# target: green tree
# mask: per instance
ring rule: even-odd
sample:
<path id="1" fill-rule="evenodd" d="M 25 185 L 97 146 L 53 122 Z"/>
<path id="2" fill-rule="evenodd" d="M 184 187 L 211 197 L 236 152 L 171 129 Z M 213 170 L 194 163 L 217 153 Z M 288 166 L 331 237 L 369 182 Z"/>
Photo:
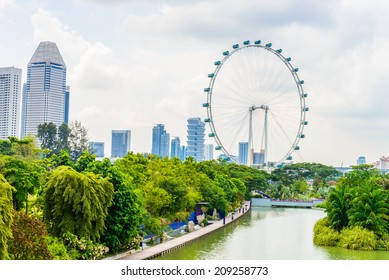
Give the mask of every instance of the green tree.
<path id="1" fill-rule="evenodd" d="M 140 233 L 140 227 L 143 216 L 145 213 L 140 195 L 136 191 L 135 186 L 130 182 L 130 178 L 122 172 L 120 170 L 116 164 L 112 164 L 108 158 L 101 161 L 95 161 L 87 165 L 87 171 L 91 171 L 96 174 L 100 174 L 110 180 L 114 188 L 112 203 L 108 210 L 108 215 L 105 222 L 106 226 L 106 230 L 102 237 L 102 241 L 110 248 L 111 252 L 118 252 L 127 249 L 132 245 L 134 240 L 137 240 Z M 135 244 L 135 246 L 139 246 L 139 244 Z"/>
<path id="2" fill-rule="evenodd" d="M 171 195 L 165 190 L 159 187 L 155 187 L 152 183 L 148 183 L 142 189 L 142 193 L 144 198 L 144 202 L 145 208 L 150 215 L 154 217 L 160 217 L 169 215 L 168 211 L 172 201 Z"/>
<path id="3" fill-rule="evenodd" d="M 154 157 L 149 155 L 147 159 L 142 154 L 134 154 L 133 152 L 129 152 L 127 155 L 120 159 L 115 162 L 115 166 L 117 166 L 124 174 L 128 175 L 132 183 L 138 187 L 144 186 L 150 179 L 150 174 L 148 171 L 148 165 L 150 161 L 154 160 Z"/>
<path id="4" fill-rule="evenodd" d="M 209 202 L 209 209 L 216 209 L 219 211 L 227 212 L 227 204 L 228 204 L 224 190 L 217 184 L 212 180 L 209 178 L 204 174 L 200 174 L 199 176 L 200 182 L 200 189 L 202 197 L 205 202 Z"/>
<path id="5" fill-rule="evenodd" d="M 14 153 L 13 148 L 12 150 L 12 145 L 11 141 L 7 140 L 0 140 L 0 155 L 13 155 Z"/>
<path id="6" fill-rule="evenodd" d="M 28 136 L 25 136 L 23 140 L 19 140 L 18 138 L 14 137 L 8 137 L 12 145 L 13 156 L 17 157 L 22 158 L 25 160 L 35 160 L 39 159 L 40 154 L 41 150 L 38 147 L 35 137 L 27 135 Z"/>
<path id="7" fill-rule="evenodd" d="M 5 156 L 0 162 L 0 171 L 11 185 L 16 189 L 13 195 L 14 210 L 20 210 L 24 208 L 27 214 L 28 212 L 28 195 L 32 195 L 36 193 L 37 190 L 40 186 L 40 177 L 42 172 L 42 168 L 34 162 L 25 161 L 24 159 L 14 158 L 16 157 Z"/>
<path id="8" fill-rule="evenodd" d="M 46 240 L 47 235 L 47 231 L 44 223 L 33 217 L 28 215 L 21 212 L 15 212 L 13 216 L 14 218 L 12 227 L 12 231 L 13 239 L 9 243 L 9 254 L 11 259 L 18 260 L 48 260 L 53 258 L 48 248 Z"/>
<path id="9" fill-rule="evenodd" d="M 48 155 L 49 156 L 56 152 L 57 148 L 57 127 L 54 123 L 50 122 L 51 123 L 43 123 L 38 125 L 37 130 L 37 136 L 41 144 L 41 147 L 44 151 L 45 149 L 49 150 Z"/>
<path id="10" fill-rule="evenodd" d="M 68 232 L 72 233 L 82 238 L 90 239 L 95 242 L 99 242 L 101 236 L 104 232 L 105 228 L 105 220 L 108 213 L 108 209 L 112 202 L 113 186 L 107 178 L 103 178 L 90 172 L 85 174 L 78 173 L 74 169 L 64 166 L 59 166 L 52 174 L 46 186 L 44 197 L 45 208 L 44 209 L 44 215 L 45 221 L 49 226 L 50 231 L 56 236 L 60 237 L 64 234 Z"/>
<path id="11" fill-rule="evenodd" d="M 343 229 L 344 227 L 348 226 L 349 221 L 348 214 L 350 207 L 351 196 L 350 189 L 347 185 L 341 182 L 334 187 L 330 189 L 329 194 L 327 198 L 326 209 L 328 219 L 328 223 L 335 229 L 339 231 Z"/>
<path id="12" fill-rule="evenodd" d="M 11 228 L 12 222 L 12 192 L 13 188 L 5 179 L 1 173 L 0 176 L 0 260 L 8 259 L 8 242 L 12 237 L 12 232 Z"/>
<path id="13" fill-rule="evenodd" d="M 82 155 L 84 151 L 88 151 L 89 148 L 88 143 L 89 142 L 87 129 L 78 121 L 74 121 L 76 122 L 71 122 L 69 126 L 70 130 L 70 133 L 68 137 L 69 143 L 69 152 L 71 157 L 73 161 L 75 161 Z"/>
<path id="14" fill-rule="evenodd" d="M 349 211 L 350 226 L 360 226 L 376 233 L 382 236 L 388 229 L 389 210 L 388 199 L 388 193 L 384 190 L 383 190 L 381 185 L 377 184 L 377 180 L 371 180 L 366 182 L 355 190 L 354 197 L 351 203 L 352 206 Z"/>
<path id="15" fill-rule="evenodd" d="M 59 153 L 63 150 L 69 150 L 69 138 L 71 130 L 70 129 L 68 125 L 69 124 L 63 123 L 62 125 L 58 127 L 57 136 L 57 153 Z"/>

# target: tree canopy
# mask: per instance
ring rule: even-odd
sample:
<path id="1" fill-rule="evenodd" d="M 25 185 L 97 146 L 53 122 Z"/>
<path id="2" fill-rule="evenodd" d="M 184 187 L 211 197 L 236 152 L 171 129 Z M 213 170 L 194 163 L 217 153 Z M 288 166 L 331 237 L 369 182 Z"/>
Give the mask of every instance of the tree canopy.
<path id="1" fill-rule="evenodd" d="M 108 207 L 112 204 L 113 187 L 109 180 L 100 176 L 90 172 L 85 174 L 80 173 L 69 167 L 65 166 L 59 166 L 52 174 L 46 186 L 44 200 L 45 204 L 45 208 L 44 212 L 45 222 L 49 225 L 49 229 L 54 235 L 59 237 L 68 232 L 75 234 L 80 237 L 84 238 L 88 238 L 94 241 L 99 241 L 101 236 L 106 228 L 105 225 L 105 219 L 108 213 Z"/>

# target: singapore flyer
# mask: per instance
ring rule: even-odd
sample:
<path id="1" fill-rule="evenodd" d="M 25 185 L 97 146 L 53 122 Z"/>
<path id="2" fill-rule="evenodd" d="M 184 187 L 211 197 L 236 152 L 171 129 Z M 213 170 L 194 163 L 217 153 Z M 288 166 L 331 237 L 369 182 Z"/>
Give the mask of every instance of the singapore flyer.
<path id="1" fill-rule="evenodd" d="M 244 41 L 242 45 L 236 44 L 232 45 L 232 49 L 222 52 L 222 59 L 214 61 L 215 70 L 208 74 L 210 81 L 208 87 L 204 88 L 208 100 L 202 105 L 207 111 L 207 117 L 203 120 L 209 124 L 210 132 L 208 136 L 214 138 L 216 145 L 215 149 L 227 159 L 237 163 L 266 168 L 277 167 L 293 160 L 293 153 L 300 150 L 299 141 L 305 137 L 304 128 L 308 123 L 306 119 L 306 114 L 309 109 L 306 105 L 307 94 L 303 88 L 304 80 L 300 79 L 298 74 L 299 69 L 292 66 L 291 58 L 283 55 L 282 49 L 273 49 L 271 43 L 263 44 L 260 40 L 252 42 Z"/>

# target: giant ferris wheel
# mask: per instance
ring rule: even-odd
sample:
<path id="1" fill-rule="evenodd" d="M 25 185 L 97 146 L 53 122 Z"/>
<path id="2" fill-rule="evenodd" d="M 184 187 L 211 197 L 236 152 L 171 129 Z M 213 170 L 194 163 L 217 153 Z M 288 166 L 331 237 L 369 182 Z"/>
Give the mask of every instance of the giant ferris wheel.
<path id="1" fill-rule="evenodd" d="M 252 166 L 274 167 L 293 160 L 293 153 L 300 150 L 299 141 L 305 137 L 304 128 L 308 123 L 306 119 L 306 114 L 309 109 L 306 105 L 307 94 L 303 88 L 304 80 L 299 79 L 298 68 L 292 67 L 291 58 L 283 55 L 282 49 L 273 49 L 271 43 L 263 44 L 259 40 L 252 43 L 245 41 L 242 45 L 236 44 L 232 46 L 232 50 L 223 52 L 223 59 L 214 62 L 215 68 L 213 73 L 208 74 L 210 81 L 208 87 L 203 89 L 207 94 L 207 102 L 202 104 L 207 110 L 207 117 L 204 121 L 209 124 L 210 132 L 208 136 L 214 138 L 216 142 L 215 149 L 228 159 L 235 162 Z"/>

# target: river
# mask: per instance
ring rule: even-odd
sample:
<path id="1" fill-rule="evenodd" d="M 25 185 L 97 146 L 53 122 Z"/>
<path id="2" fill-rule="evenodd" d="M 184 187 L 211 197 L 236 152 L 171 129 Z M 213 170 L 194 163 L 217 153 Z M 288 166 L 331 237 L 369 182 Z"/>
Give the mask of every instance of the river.
<path id="1" fill-rule="evenodd" d="M 389 252 L 369 252 L 350 250 L 340 248 L 315 246 L 313 243 L 313 227 L 315 222 L 326 215 L 322 210 L 293 208 L 279 208 L 255 207 L 243 217 L 231 224 L 206 236 L 195 242 L 180 249 L 164 255 L 156 259 L 163 260 L 255 260 L 261 259 L 266 260 L 327 260 L 331 259 L 354 260 L 360 259 L 369 260 L 389 260 Z"/>

